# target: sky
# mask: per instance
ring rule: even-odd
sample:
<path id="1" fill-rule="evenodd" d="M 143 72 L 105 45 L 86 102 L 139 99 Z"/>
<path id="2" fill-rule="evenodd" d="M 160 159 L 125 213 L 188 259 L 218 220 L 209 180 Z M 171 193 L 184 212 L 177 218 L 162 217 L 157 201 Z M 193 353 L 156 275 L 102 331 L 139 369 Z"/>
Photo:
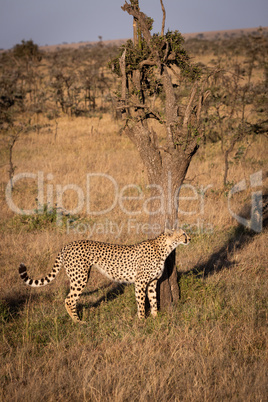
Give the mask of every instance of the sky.
<path id="1" fill-rule="evenodd" d="M 132 38 L 132 18 L 120 8 L 126 0 L 0 0 L 0 49 L 8 49 L 24 40 L 31 39 L 40 46 L 60 44 L 64 42 L 73 43 L 84 41 L 97 41 L 100 35 L 104 40 Z M 250 28 L 268 25 L 268 0 L 163 0 L 166 11 L 166 29 L 178 30 L 182 33 L 190 33 L 220 30 Z M 161 32 L 162 13 L 160 0 L 140 0 L 140 9 L 155 20 L 153 32 Z"/>

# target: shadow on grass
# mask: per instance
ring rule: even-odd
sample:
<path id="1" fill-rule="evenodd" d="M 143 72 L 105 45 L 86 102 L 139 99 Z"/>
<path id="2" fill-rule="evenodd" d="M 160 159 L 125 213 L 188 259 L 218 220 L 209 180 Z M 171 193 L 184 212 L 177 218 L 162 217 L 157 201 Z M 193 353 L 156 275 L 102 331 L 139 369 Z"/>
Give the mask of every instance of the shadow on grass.
<path id="1" fill-rule="evenodd" d="M 182 276 L 193 274 L 198 277 L 202 276 L 203 278 L 220 271 L 225 268 L 231 269 L 236 263 L 233 259 L 234 251 L 243 249 L 249 242 L 251 242 L 258 233 L 246 228 L 242 225 L 238 225 L 235 229 L 233 233 L 225 243 L 217 250 L 205 261 L 186 272 L 179 274 L 179 281 Z M 264 216 L 263 223 L 263 231 L 267 231 L 268 221 L 268 216 Z"/>
<path id="2" fill-rule="evenodd" d="M 99 306 L 103 301 L 111 301 L 115 299 L 120 295 L 124 293 L 125 288 L 127 285 L 119 283 L 113 283 L 112 287 L 108 291 L 105 295 L 101 296 L 97 301 L 90 303 L 82 304 L 78 303 L 77 310 L 79 315 L 83 308 L 90 308 L 94 307 L 95 308 Z M 112 282 L 108 284 L 96 289 L 96 290 L 88 292 L 83 292 L 81 296 L 82 297 L 90 294 L 91 295 L 97 292 L 102 289 L 104 289 L 110 287 Z"/>
<path id="3" fill-rule="evenodd" d="M 55 298 L 55 291 L 48 293 L 40 293 L 36 294 L 30 290 L 26 293 L 20 294 L 14 292 L 11 296 L 7 296 L 0 299 L 0 320 L 7 322 L 11 320 L 19 317 L 20 312 L 24 310 L 26 305 L 32 303 L 38 303 L 40 300 L 50 302 L 52 303 Z M 95 302 L 86 304 L 78 303 L 77 310 L 79 314 L 83 308 L 97 307 L 104 301 L 111 301 L 120 295 L 124 293 L 125 285 L 123 284 L 113 283 L 112 288 L 110 283 L 104 285 L 91 291 L 86 291 L 82 293 L 81 297 L 89 295 L 92 295 L 100 290 L 106 289 L 110 287 L 107 293 L 99 298 Z M 66 293 L 66 296 L 70 290 L 68 286 Z M 64 296 L 62 302 L 64 305 Z"/>
<path id="4" fill-rule="evenodd" d="M 24 310 L 26 305 L 32 303 L 32 302 L 37 303 L 42 299 L 47 301 L 52 302 L 54 298 L 54 293 L 48 294 L 49 293 L 43 294 L 36 294 L 27 292 L 23 294 L 15 292 L 13 294 L 0 299 L 0 319 L 7 322 L 12 319 L 16 319 L 20 314 L 20 312 Z"/>

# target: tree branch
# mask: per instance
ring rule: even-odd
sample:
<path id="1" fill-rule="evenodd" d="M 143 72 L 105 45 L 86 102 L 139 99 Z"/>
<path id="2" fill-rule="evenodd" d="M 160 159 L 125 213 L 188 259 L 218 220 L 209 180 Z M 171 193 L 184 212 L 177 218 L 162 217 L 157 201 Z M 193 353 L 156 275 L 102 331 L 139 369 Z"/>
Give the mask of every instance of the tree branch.
<path id="1" fill-rule="evenodd" d="M 142 68 L 142 67 L 147 65 L 150 66 L 155 66 L 156 64 L 156 62 L 152 60 L 146 59 L 148 60 L 143 60 L 143 61 L 139 63 L 139 67 Z"/>
<path id="2" fill-rule="evenodd" d="M 167 126 L 169 126 L 177 122 L 177 115 L 176 100 L 173 86 L 170 75 L 169 74 L 166 66 L 164 65 L 161 79 L 165 93 L 166 97 L 165 108 L 166 114 Z"/>
<path id="3" fill-rule="evenodd" d="M 189 101 L 187 105 L 183 121 L 183 130 L 186 131 L 188 126 L 188 124 L 193 108 L 193 104 L 197 89 L 197 83 L 196 81 L 192 89 Z"/>
<path id="4" fill-rule="evenodd" d="M 133 16 L 138 22 L 141 30 L 143 34 L 144 38 L 148 45 L 151 39 L 151 35 L 146 22 L 146 15 L 142 12 L 135 6 L 130 5 L 126 0 L 125 3 L 121 8 L 123 11 L 127 11 L 128 14 Z"/>
<path id="5" fill-rule="evenodd" d="M 161 5 L 162 9 L 163 15 L 162 23 L 161 36 L 164 36 L 165 22 L 166 17 L 166 13 L 164 5 L 162 0 L 160 0 Z"/>
<path id="6" fill-rule="evenodd" d="M 126 72 L 125 59 L 126 53 L 126 49 L 125 49 L 122 55 L 119 60 L 119 63 L 122 76 L 121 82 L 121 86 L 122 90 L 121 91 L 121 97 L 123 101 L 126 101 L 126 79 L 127 81 Z"/>
<path id="7" fill-rule="evenodd" d="M 143 162 L 147 169 L 149 179 L 153 182 L 153 177 L 154 179 L 156 173 L 161 171 L 162 161 L 159 149 L 155 143 L 155 138 L 152 138 L 152 133 L 150 133 L 149 128 L 144 126 L 141 121 L 135 124 L 135 126 L 131 127 L 127 126 L 125 129 L 125 132 L 130 139 L 136 146 L 139 152 L 141 158 Z"/>
<path id="8" fill-rule="evenodd" d="M 201 113 L 202 107 L 206 100 L 209 96 L 210 95 L 210 91 L 207 90 L 204 94 L 204 86 L 203 84 L 202 90 L 199 96 L 197 108 L 197 123 L 199 126 L 201 115 Z"/>
<path id="9" fill-rule="evenodd" d="M 153 47 L 151 40 L 152 39 L 151 34 L 148 28 L 147 19 L 146 15 L 144 13 L 140 12 L 137 6 L 128 4 L 126 0 L 125 5 L 121 7 L 123 11 L 127 11 L 131 15 L 137 19 L 140 28 L 145 40 L 147 44 L 150 49 L 155 61 L 154 65 L 155 64 L 158 68 L 161 79 L 166 96 L 166 109 L 167 123 L 168 127 L 172 124 L 174 124 L 177 120 L 176 105 L 176 101 L 173 87 L 170 75 L 169 74 L 166 65 L 161 65 L 159 53 L 155 47 Z"/>

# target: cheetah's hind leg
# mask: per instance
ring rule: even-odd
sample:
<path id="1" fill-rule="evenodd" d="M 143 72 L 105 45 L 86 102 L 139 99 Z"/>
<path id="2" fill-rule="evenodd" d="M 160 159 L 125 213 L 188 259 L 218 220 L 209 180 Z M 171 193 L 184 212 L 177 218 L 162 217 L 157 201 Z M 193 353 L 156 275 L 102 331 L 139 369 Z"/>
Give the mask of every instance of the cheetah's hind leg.
<path id="1" fill-rule="evenodd" d="M 75 323 L 86 324 L 86 321 L 81 321 L 77 313 L 77 302 L 83 291 L 87 283 L 87 281 L 88 277 L 86 275 L 85 277 L 81 279 L 79 284 L 74 283 L 73 284 L 71 280 L 70 292 L 65 300 L 65 307 L 68 313 L 72 319 Z"/>

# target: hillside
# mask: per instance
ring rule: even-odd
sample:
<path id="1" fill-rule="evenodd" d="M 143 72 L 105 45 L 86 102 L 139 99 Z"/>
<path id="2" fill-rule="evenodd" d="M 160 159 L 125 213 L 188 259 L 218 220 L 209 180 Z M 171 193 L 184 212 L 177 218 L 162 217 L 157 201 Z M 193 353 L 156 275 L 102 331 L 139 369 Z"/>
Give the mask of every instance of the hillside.
<path id="1" fill-rule="evenodd" d="M 185 40 L 192 39 L 216 40 L 232 38 L 236 38 L 249 35 L 256 34 L 258 33 L 259 27 L 257 28 L 250 28 L 229 30 L 215 31 L 202 32 L 196 33 L 182 33 L 185 39 Z M 99 43 L 97 42 L 84 41 L 86 42 L 72 43 L 67 43 L 55 45 L 46 46 L 42 46 L 41 49 L 47 51 L 54 51 L 58 49 L 68 49 L 66 48 L 78 49 L 84 47 L 90 47 Z M 120 39 L 116 40 L 102 40 L 103 45 L 108 46 L 120 46 L 128 40 L 126 39 Z M 264 35 L 268 36 L 268 27 L 261 27 Z"/>

